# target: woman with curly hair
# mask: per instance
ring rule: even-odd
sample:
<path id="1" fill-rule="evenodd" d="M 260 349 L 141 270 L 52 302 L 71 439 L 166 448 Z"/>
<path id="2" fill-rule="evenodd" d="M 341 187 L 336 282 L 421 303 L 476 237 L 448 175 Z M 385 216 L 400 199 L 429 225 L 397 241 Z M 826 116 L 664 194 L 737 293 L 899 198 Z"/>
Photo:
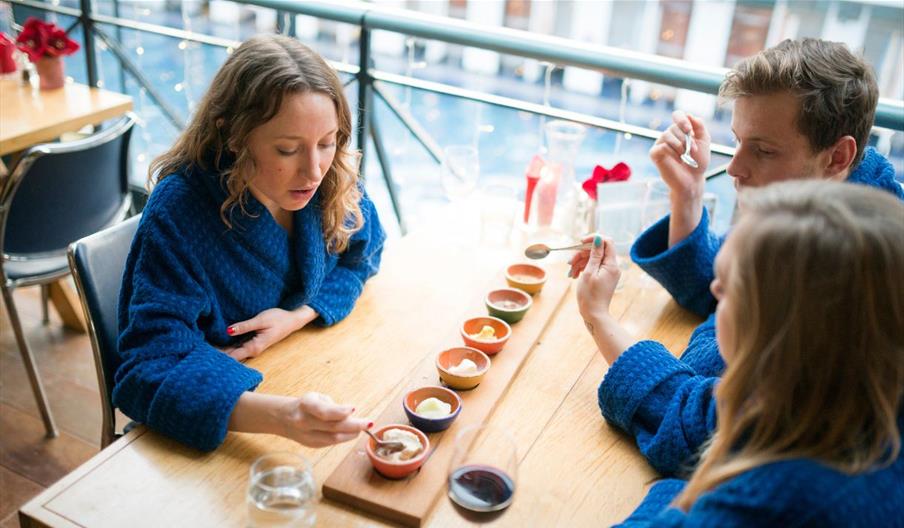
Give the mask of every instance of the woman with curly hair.
<path id="1" fill-rule="evenodd" d="M 365 283 L 377 271 L 385 236 L 374 208 L 358 178 L 356 156 L 350 148 L 351 115 L 337 75 L 318 54 L 292 38 L 275 35 L 253 37 L 234 51 L 217 73 L 191 122 L 172 148 L 151 163 L 148 180 L 156 183 L 142 218 L 126 264 L 119 306 L 119 365 L 115 375 L 114 404 L 129 417 L 201 451 L 214 449 L 224 440 L 227 430 L 279 434 L 313 447 L 350 440 L 367 426 L 367 420 L 352 417 L 353 408 L 316 393 L 295 397 L 253 393 L 263 376 L 241 363 L 309 323 L 331 325 L 348 316 Z"/>

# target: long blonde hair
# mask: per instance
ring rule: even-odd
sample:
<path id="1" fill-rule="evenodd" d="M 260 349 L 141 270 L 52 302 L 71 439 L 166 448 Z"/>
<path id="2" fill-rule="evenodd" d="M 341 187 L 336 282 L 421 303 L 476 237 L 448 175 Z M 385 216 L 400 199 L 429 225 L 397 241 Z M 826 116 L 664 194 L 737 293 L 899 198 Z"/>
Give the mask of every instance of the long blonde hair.
<path id="1" fill-rule="evenodd" d="M 336 73 L 316 52 L 294 39 L 279 35 L 260 35 L 247 40 L 231 54 L 215 76 L 190 123 L 171 149 L 154 160 L 149 167 L 149 186 L 175 172 L 192 168 L 221 172 L 229 195 L 220 208 L 220 216 L 227 226 L 232 227 L 229 217 L 237 204 L 244 215 L 249 183 L 255 173 L 254 161 L 246 145 L 249 133 L 276 116 L 286 94 L 313 92 L 327 95 L 334 103 L 338 121 L 335 158 L 320 186 L 323 232 L 329 250 L 336 253 L 344 251 L 352 234 L 364 225 L 359 203 L 362 194 L 358 187 L 357 154 L 349 149 L 352 128 L 349 106 Z"/>
<path id="2" fill-rule="evenodd" d="M 735 258 L 728 265 L 726 292 L 732 299 L 731 311 L 725 314 L 735 328 L 727 369 L 716 389 L 718 426 L 700 464 L 674 505 L 687 511 L 700 495 L 732 477 L 763 464 L 794 458 L 811 458 L 851 475 L 895 461 L 901 448 L 897 419 L 904 395 L 904 227 L 904 204 L 890 194 L 857 184 L 815 181 L 797 181 L 776 184 L 741 195 L 741 219 L 731 236 L 736 237 Z"/>

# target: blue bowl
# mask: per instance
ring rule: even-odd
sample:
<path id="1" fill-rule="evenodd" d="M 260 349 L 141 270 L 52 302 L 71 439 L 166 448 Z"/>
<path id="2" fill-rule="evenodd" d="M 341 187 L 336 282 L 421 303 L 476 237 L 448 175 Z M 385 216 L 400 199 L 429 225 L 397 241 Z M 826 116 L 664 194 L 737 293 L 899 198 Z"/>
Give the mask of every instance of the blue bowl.
<path id="1" fill-rule="evenodd" d="M 403 407 L 409 420 L 412 425 L 423 432 L 439 432 L 448 428 L 461 412 L 462 404 L 460 397 L 453 390 L 438 386 L 428 386 L 409 391 L 403 399 Z M 451 405 L 452 410 L 450 415 L 440 418 L 431 418 L 417 414 L 415 410 L 421 402 L 432 397 L 436 398 Z"/>

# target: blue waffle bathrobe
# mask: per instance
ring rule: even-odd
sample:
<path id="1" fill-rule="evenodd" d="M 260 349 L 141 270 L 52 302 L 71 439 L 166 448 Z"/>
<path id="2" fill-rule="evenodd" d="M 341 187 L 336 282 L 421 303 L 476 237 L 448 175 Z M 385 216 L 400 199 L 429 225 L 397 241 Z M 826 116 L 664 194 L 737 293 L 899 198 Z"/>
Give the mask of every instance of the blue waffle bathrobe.
<path id="1" fill-rule="evenodd" d="M 846 475 L 815 460 L 798 459 L 776 462 L 752 469 L 726 481 L 700 496 L 687 513 L 668 506 L 686 485 L 683 480 L 667 479 L 654 485 L 640 506 L 622 525 L 628 527 L 755 527 L 904 527 L 904 458 L 900 454 L 890 466 L 853 476 Z M 715 429 L 717 412 L 712 390 L 719 379 L 699 376 L 655 341 L 641 341 L 625 351 L 611 366 L 599 388 L 598 397 L 602 413 L 609 422 L 632 435 L 643 453 L 655 468 L 665 475 L 688 474 L 697 453 Z M 904 433 L 904 418 L 899 413 L 898 430 Z"/>
<path id="2" fill-rule="evenodd" d="M 219 175 L 194 169 L 172 174 L 157 184 L 146 207 L 125 266 L 119 309 L 119 365 L 115 375 L 113 403 L 129 417 L 196 449 L 213 450 L 224 440 L 230 415 L 239 397 L 263 381 L 260 373 L 229 357 L 217 348 L 235 345 L 248 336 L 229 337 L 225 330 L 233 323 L 252 318 L 263 310 L 275 307 L 291 310 L 307 304 L 320 315 L 314 324 L 333 325 L 347 316 L 361 293 L 365 281 L 377 272 L 385 237 L 373 204 L 365 195 L 360 203 L 365 226 L 352 237 L 348 249 L 337 256 L 328 252 L 323 238 L 319 194 L 304 208 L 294 213 L 293 233 L 290 237 L 259 201 L 249 194 L 245 215 L 236 207 L 232 215 L 233 226 L 230 230 L 220 218 L 220 206 L 227 197 Z"/>

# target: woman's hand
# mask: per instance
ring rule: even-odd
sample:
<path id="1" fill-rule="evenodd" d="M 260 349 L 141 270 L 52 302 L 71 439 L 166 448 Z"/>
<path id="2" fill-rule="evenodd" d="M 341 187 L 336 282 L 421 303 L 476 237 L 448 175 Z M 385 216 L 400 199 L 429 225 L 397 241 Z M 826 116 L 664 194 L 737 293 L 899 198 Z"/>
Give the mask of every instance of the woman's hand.
<path id="1" fill-rule="evenodd" d="M 352 440 L 362 431 L 372 426 L 372 421 L 351 416 L 355 409 L 351 405 L 337 405 L 328 395 L 312 392 L 307 393 L 300 397 L 291 397 L 249 392 L 244 393 L 239 399 L 230 417 L 229 430 L 241 432 L 276 434 L 310 447 L 322 447 Z"/>
<path id="2" fill-rule="evenodd" d="M 318 316 L 311 307 L 303 306 L 297 310 L 289 311 L 278 308 L 274 308 L 263 311 L 251 319 L 235 323 L 226 330 L 230 336 L 237 336 L 252 332 L 256 332 L 252 338 L 237 346 L 223 349 L 223 351 L 235 359 L 240 361 L 258 356 L 269 347 L 280 341 L 293 332 L 301 328 Z"/>
<path id="3" fill-rule="evenodd" d="M 568 276 L 570 277 L 577 278 L 587 265 L 590 257 L 590 250 L 578 250 L 568 261 L 570 268 Z M 584 244 L 594 241 L 596 234 L 589 234 L 581 239 L 581 243 Z"/>
<path id="4" fill-rule="evenodd" d="M 634 343 L 633 339 L 609 313 L 611 301 L 620 277 L 614 243 L 611 239 L 604 239 L 598 234 L 593 237 L 594 245 L 590 251 L 586 265 L 577 280 L 577 297 L 578 307 L 586 327 L 593 338 L 601 354 L 610 365 L 615 362 L 622 353 Z"/>
<path id="5" fill-rule="evenodd" d="M 603 239 L 601 235 L 597 234 L 593 236 L 593 246 L 589 253 L 588 260 L 577 281 L 577 300 L 579 310 L 585 321 L 593 320 L 609 315 L 609 306 L 620 276 L 614 244 L 611 239 Z"/>
<path id="6" fill-rule="evenodd" d="M 321 447 L 349 441 L 357 437 L 359 433 L 372 426 L 372 422 L 350 416 L 355 410 L 352 406 L 335 404 L 329 396 L 318 393 L 310 392 L 298 398 L 286 403 L 282 410 L 283 415 L 284 432 L 280 435 L 294 440 L 309 447 Z"/>

